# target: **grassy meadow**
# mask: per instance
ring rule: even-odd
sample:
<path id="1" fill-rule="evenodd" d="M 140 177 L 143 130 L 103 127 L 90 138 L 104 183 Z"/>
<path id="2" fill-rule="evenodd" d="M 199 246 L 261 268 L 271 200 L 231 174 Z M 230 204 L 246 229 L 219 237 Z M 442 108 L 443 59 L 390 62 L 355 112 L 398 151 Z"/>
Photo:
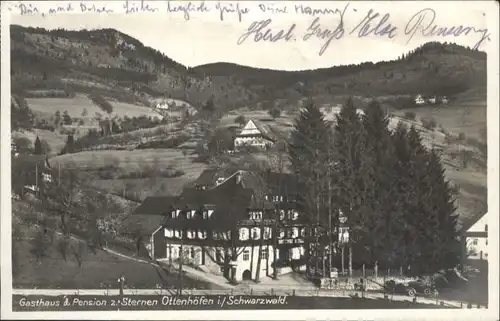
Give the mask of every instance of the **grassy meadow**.
<path id="1" fill-rule="evenodd" d="M 102 115 L 107 114 L 101 108 L 93 103 L 92 100 L 85 95 L 81 94 L 77 94 L 74 98 L 25 98 L 30 108 L 35 112 L 53 115 L 57 111 L 63 112 L 68 111 L 69 116 L 86 119 L 90 119 L 94 117 L 97 112 Z M 160 117 L 159 113 L 148 107 L 117 101 L 108 101 L 113 107 L 113 112 L 110 117 L 116 116 L 121 117 L 127 116 L 130 117 L 138 117 L 144 115 L 154 117 Z M 82 116 L 83 109 L 87 109 L 87 116 Z"/>

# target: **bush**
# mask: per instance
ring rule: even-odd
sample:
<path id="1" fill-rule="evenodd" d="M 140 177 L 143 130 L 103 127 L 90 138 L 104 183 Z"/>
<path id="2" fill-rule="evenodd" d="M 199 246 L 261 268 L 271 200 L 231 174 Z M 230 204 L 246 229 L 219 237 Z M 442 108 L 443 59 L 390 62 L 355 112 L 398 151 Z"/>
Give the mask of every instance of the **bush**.
<path id="1" fill-rule="evenodd" d="M 432 118 L 428 119 L 422 119 L 422 126 L 427 129 L 430 130 L 436 129 L 437 125 L 436 121 Z"/>
<path id="2" fill-rule="evenodd" d="M 137 146 L 137 149 L 171 149 L 176 148 L 180 145 L 191 139 L 191 137 L 186 135 L 180 135 L 164 140 L 156 141 L 152 141 L 144 143 L 142 143 Z"/>
<path id="3" fill-rule="evenodd" d="M 415 121 L 416 117 L 416 114 L 413 112 L 408 111 L 404 113 L 404 118 L 412 121 Z"/>
<path id="4" fill-rule="evenodd" d="M 240 115 L 236 117 L 234 121 L 236 121 L 234 122 L 241 125 L 241 126 L 245 125 L 246 121 L 245 117 L 242 115 Z"/>
<path id="5" fill-rule="evenodd" d="M 269 113 L 269 114 L 273 119 L 278 118 L 281 116 L 281 110 L 279 108 L 275 107 L 271 109 L 270 109 L 268 113 Z"/>
<path id="6" fill-rule="evenodd" d="M 179 177 L 185 174 L 185 172 L 181 170 L 175 169 L 171 164 L 166 168 L 156 169 L 151 166 L 144 166 L 141 170 L 135 171 L 120 175 L 118 178 L 121 179 L 135 179 L 155 177 L 172 178 Z"/>

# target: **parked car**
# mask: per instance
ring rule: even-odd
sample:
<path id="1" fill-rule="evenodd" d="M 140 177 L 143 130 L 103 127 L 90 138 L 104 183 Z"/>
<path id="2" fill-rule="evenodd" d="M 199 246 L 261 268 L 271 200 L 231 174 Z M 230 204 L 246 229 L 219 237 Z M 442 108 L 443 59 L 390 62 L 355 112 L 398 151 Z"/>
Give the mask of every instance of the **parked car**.
<path id="1" fill-rule="evenodd" d="M 417 295 L 418 294 L 423 294 L 427 296 L 434 295 L 435 297 L 438 293 L 438 290 L 432 282 L 426 282 L 423 280 L 415 280 L 417 281 L 412 281 L 408 283 L 408 287 L 414 289 Z"/>
<path id="2" fill-rule="evenodd" d="M 394 281 L 395 280 L 390 280 L 385 282 L 384 288 L 386 292 L 397 294 L 403 294 L 411 296 L 415 296 L 417 292 L 414 288 L 406 284 Z"/>

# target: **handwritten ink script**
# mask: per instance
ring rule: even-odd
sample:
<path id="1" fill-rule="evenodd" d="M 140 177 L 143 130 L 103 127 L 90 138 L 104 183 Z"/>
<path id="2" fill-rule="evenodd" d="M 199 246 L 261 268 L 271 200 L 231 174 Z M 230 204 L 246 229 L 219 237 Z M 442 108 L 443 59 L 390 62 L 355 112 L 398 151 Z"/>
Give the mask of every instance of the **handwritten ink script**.
<path id="1" fill-rule="evenodd" d="M 204 15 L 211 15 L 221 21 L 244 23 L 246 27 L 236 40 L 236 45 L 241 46 L 250 43 L 273 43 L 302 41 L 321 44 L 317 54 L 322 55 L 331 47 L 333 42 L 349 37 L 394 40 L 402 39 L 407 44 L 417 38 L 430 38 L 435 39 L 469 37 L 473 43 L 473 48 L 478 49 L 486 42 L 491 40 L 492 35 L 487 28 L 481 28 L 466 22 L 459 24 L 447 24 L 442 22 L 447 15 L 430 8 L 425 8 L 409 13 L 405 17 L 395 16 L 390 12 L 369 8 L 360 9 L 359 3 L 347 3 L 336 8 L 326 6 L 311 6 L 307 4 L 272 3 L 264 2 L 212 1 L 125 1 L 106 2 L 82 1 L 32 2 L 22 1 L 9 3 L 6 8 L 14 14 L 24 15 L 39 15 L 47 17 L 62 13 L 71 13 L 100 14 L 119 13 L 129 15 L 144 13 L 167 14 L 180 17 L 186 22 Z M 288 18 L 286 24 L 279 18 L 286 16 L 294 16 L 291 22 Z M 50 6 L 42 5 L 49 2 Z"/>
<path id="2" fill-rule="evenodd" d="M 477 40 L 472 49 L 478 49 L 486 40 L 490 41 L 491 34 L 487 28 L 478 28 L 468 25 L 455 25 L 449 26 L 437 24 L 437 12 L 430 8 L 423 9 L 412 15 L 401 32 L 399 27 L 391 20 L 391 14 L 387 12 L 378 12 L 374 9 L 370 9 L 359 19 L 349 19 L 348 13 L 358 11 L 354 8 L 350 8 L 349 2 L 343 9 L 315 9 L 302 5 L 295 5 L 294 9 L 297 14 L 313 16 L 313 20 L 302 34 L 302 40 L 307 41 L 314 38 L 323 41 L 318 55 L 323 55 L 334 40 L 339 40 L 345 37 L 350 36 L 361 38 L 380 38 L 393 39 L 399 36 L 406 37 L 406 44 L 410 43 L 416 34 L 426 38 L 435 37 L 457 37 L 475 35 Z M 284 28 L 281 26 L 273 26 L 271 18 L 266 20 L 255 21 L 250 24 L 246 32 L 238 39 L 237 44 L 241 45 L 248 39 L 258 42 L 264 41 L 268 42 L 295 41 L 296 23 Z M 288 12 L 287 7 L 283 7 L 278 10 L 271 10 L 279 14 Z M 265 12 L 271 11 L 266 8 Z"/>

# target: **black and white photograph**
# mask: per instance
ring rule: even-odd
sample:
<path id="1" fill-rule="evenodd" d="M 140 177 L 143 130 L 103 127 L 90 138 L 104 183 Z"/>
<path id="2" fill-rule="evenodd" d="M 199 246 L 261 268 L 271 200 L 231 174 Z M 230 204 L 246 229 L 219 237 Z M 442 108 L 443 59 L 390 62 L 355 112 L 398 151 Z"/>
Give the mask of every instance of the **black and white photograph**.
<path id="1" fill-rule="evenodd" d="M 333 316 L 352 318 L 383 316 L 431 319 L 441 316 L 495 318 L 498 310 L 498 16 L 498 2 L 340 2 L 324 1 L 284 2 L 222 1 L 2 1 L 2 318 L 33 318 L 34 313 L 48 319 L 71 318 L 100 310 L 107 319 L 152 318 L 216 319 L 223 310 L 222 319 L 300 319 Z"/>

